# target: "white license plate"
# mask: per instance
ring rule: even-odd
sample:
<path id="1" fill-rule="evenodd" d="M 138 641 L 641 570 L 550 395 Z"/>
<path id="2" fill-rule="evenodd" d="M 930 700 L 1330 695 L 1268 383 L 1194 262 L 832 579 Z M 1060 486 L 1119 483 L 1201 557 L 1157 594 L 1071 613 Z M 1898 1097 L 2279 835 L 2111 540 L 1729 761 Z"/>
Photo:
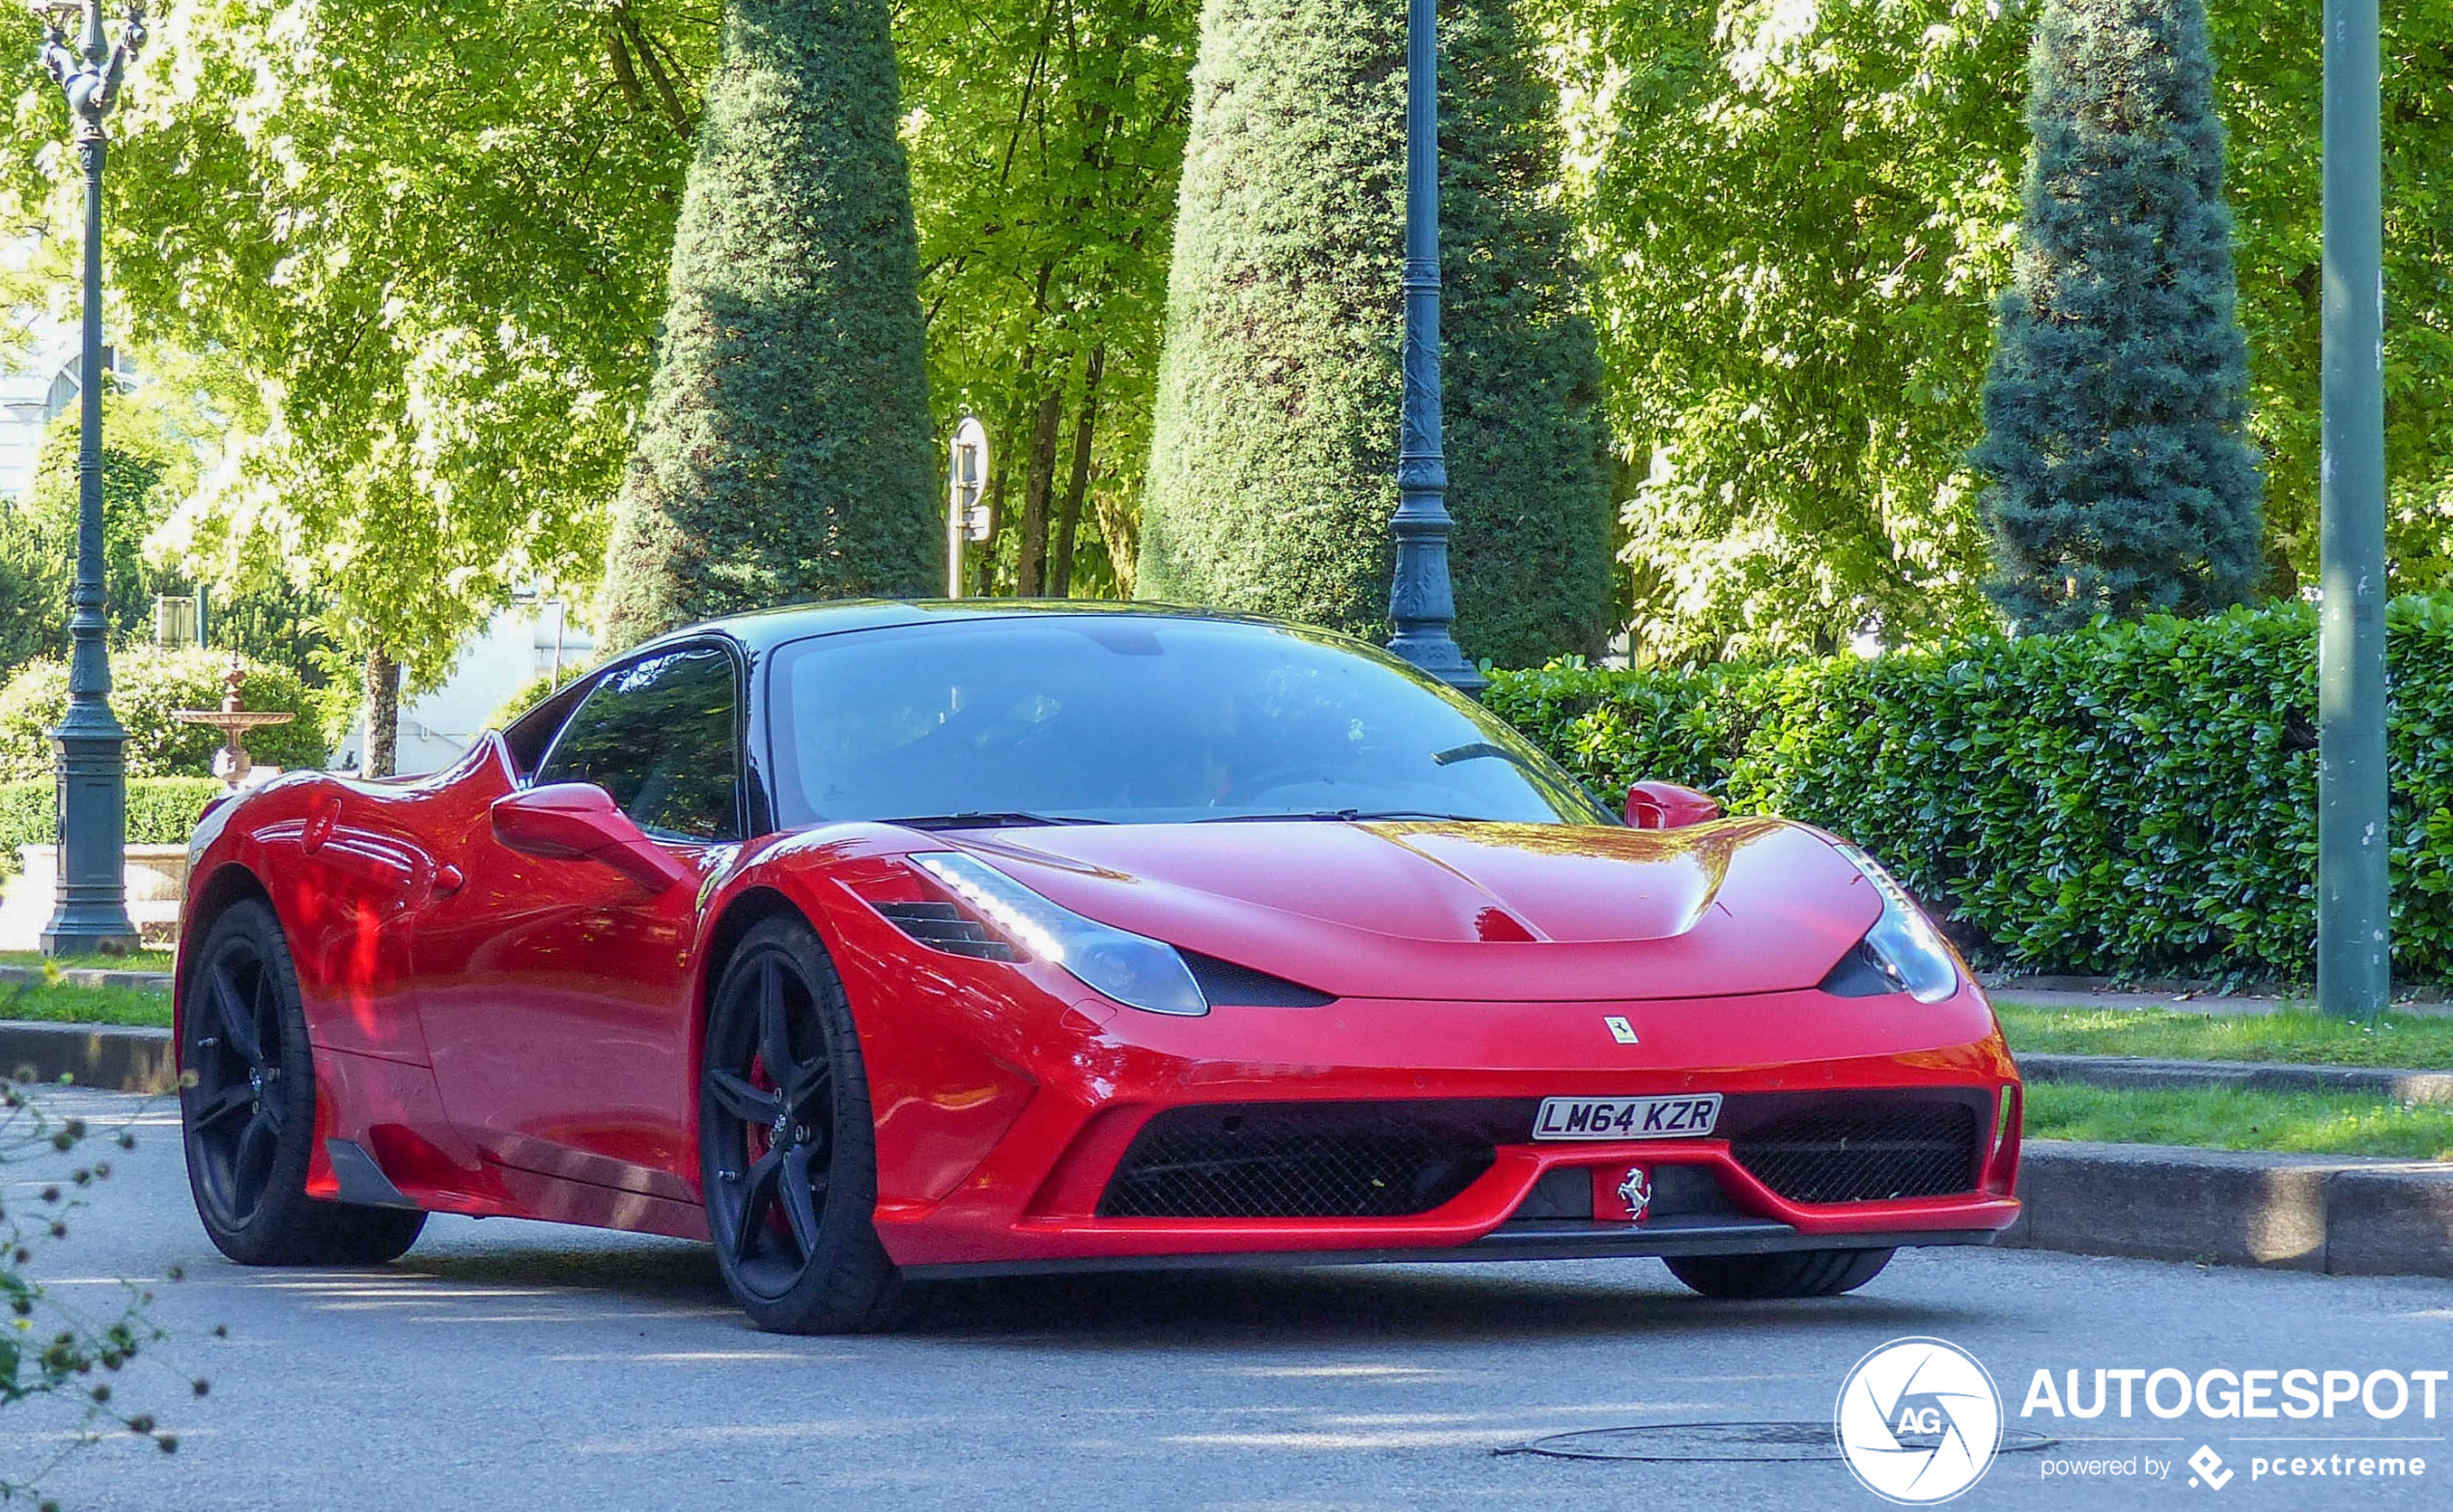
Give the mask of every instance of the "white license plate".
<path id="1" fill-rule="evenodd" d="M 1707 1135 L 1715 1126 L 1722 1099 L 1717 1093 L 1686 1096 L 1632 1098 L 1552 1098 L 1542 1101 L 1533 1130 L 1537 1140 L 1637 1139 Z"/>

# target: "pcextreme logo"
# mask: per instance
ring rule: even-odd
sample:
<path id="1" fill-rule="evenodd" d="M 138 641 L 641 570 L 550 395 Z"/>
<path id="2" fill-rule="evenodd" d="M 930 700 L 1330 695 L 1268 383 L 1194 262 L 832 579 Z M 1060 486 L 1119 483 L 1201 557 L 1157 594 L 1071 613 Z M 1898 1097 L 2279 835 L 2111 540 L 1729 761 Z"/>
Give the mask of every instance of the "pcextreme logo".
<path id="1" fill-rule="evenodd" d="M 1888 1342 L 1865 1356 L 1845 1378 L 1835 1409 L 1835 1431 L 1844 1459 L 1865 1488 L 1894 1503 L 1924 1506 L 1953 1499 L 1974 1486 L 1985 1475 L 2001 1442 L 2004 1415 L 1998 1391 L 1986 1368 L 1964 1350 L 1935 1337 L 1908 1337 Z"/>

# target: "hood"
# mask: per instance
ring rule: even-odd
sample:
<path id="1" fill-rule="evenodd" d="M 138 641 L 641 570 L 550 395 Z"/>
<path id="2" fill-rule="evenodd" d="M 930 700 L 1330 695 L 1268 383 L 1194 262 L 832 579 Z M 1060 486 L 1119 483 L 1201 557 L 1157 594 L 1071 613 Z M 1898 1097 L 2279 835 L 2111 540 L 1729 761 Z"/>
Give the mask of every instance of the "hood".
<path id="1" fill-rule="evenodd" d="M 1627 999 L 1763 993 L 1814 986 L 1876 919 L 1881 902 L 1860 873 L 1819 832 L 1779 820 L 1738 819 L 1667 831 L 1508 824 L 1259 822 L 1202 825 L 1054 826 L 945 835 L 1079 913 L 1343 996 L 1539 1000 Z"/>

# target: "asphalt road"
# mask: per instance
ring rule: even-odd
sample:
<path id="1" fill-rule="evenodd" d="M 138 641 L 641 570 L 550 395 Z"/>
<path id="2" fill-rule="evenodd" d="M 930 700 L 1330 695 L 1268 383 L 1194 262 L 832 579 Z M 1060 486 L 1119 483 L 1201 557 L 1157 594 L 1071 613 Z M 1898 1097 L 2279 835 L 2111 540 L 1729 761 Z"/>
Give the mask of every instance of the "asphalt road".
<path id="1" fill-rule="evenodd" d="M 2263 1274 L 2010 1251 L 1908 1251 L 1861 1294 L 1817 1302 L 1715 1304 L 1689 1296 L 1654 1262 L 1401 1267 L 967 1284 L 945 1289 L 916 1329 L 888 1338 L 802 1339 L 757 1334 L 739 1321 L 702 1246 L 506 1220 L 435 1219 L 406 1261 L 373 1271 L 244 1271 L 214 1255 L 189 1209 L 172 1108 L 101 1093 L 58 1093 L 52 1101 L 99 1121 L 135 1116 L 139 1139 L 42 1269 L 58 1296 L 99 1305 L 117 1275 L 152 1280 L 183 1266 L 155 1307 L 176 1337 L 147 1357 L 214 1383 L 200 1401 L 172 1374 L 139 1370 L 123 1390 L 183 1436 L 173 1457 L 124 1437 L 69 1458 L 42 1484 L 71 1507 L 123 1509 L 753 1508 L 1143 1508 L 1323 1512 L 1351 1508 L 1879 1508 L 1839 1463 L 1598 1463 L 1501 1452 L 1551 1434 L 1643 1423 L 1828 1422 L 1843 1374 L 1872 1348 L 1903 1335 L 1938 1335 L 1973 1352 L 2000 1384 L 2011 1425 L 2060 1436 L 2057 1449 L 2003 1456 L 1958 1506 L 2453 1506 L 2453 1388 L 2440 1393 L 2439 1418 L 2291 1421 L 2020 1418 L 2019 1404 L 2038 1367 L 2400 1369 L 2453 1367 L 2453 1282 Z M 2422 1479 L 2250 1480 L 2249 1456 L 2345 1450 L 2426 1456 Z M 0 1473 L 21 1472 L 49 1455 L 61 1424 L 40 1403 L 0 1412 Z M 2072 1457 L 2174 1463 L 2170 1476 L 2045 1477 L 2047 1462 Z M 2234 1475 L 2221 1490 L 2189 1486 L 2186 1459 L 2203 1443 Z"/>

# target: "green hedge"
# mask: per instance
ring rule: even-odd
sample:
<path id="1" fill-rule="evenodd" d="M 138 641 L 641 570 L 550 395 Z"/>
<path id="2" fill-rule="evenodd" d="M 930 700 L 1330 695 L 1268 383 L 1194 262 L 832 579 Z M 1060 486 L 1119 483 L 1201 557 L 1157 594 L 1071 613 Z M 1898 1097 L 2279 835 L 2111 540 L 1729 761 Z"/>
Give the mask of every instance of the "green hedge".
<path id="1" fill-rule="evenodd" d="M 223 742 L 222 733 L 210 727 L 177 722 L 173 710 L 218 708 L 225 691 L 228 654 L 211 650 L 165 651 L 126 647 L 112 653 L 112 708 L 128 734 L 126 756 L 130 776 L 210 775 L 212 752 Z M 41 660 L 20 668 L 0 690 L 0 781 L 42 778 L 51 771 L 54 759 L 46 732 L 64 716 L 68 702 L 67 666 L 59 660 Z M 290 769 L 321 767 L 327 753 L 317 697 L 291 668 L 247 659 L 243 696 L 246 709 L 289 712 L 297 716 L 292 723 L 250 731 L 245 743 L 253 761 Z"/>
<path id="2" fill-rule="evenodd" d="M 187 777 L 130 778 L 127 794 L 127 840 L 132 844 L 185 844 L 205 804 L 227 789 L 217 779 Z M 0 782 L 0 878 L 14 876 L 19 867 L 18 847 L 50 843 L 56 839 L 54 782 L 48 778 Z"/>
<path id="3" fill-rule="evenodd" d="M 2244 975 L 2304 982 L 2313 974 L 2315 834 L 2314 612 L 2292 604 L 2195 621 L 2163 618 L 2012 641 L 1989 637 L 1935 651 L 1765 666 L 1627 672 L 1570 666 L 1495 674 L 1487 703 L 1601 791 L 1646 776 L 1702 786 L 1737 812 L 1775 812 L 1820 825 L 1866 844 L 1940 912 L 1974 960 L 2021 968 L 2124 975 Z M 2398 600 L 2389 610 L 2395 974 L 2398 980 L 2453 981 L 2453 597 Z"/>

